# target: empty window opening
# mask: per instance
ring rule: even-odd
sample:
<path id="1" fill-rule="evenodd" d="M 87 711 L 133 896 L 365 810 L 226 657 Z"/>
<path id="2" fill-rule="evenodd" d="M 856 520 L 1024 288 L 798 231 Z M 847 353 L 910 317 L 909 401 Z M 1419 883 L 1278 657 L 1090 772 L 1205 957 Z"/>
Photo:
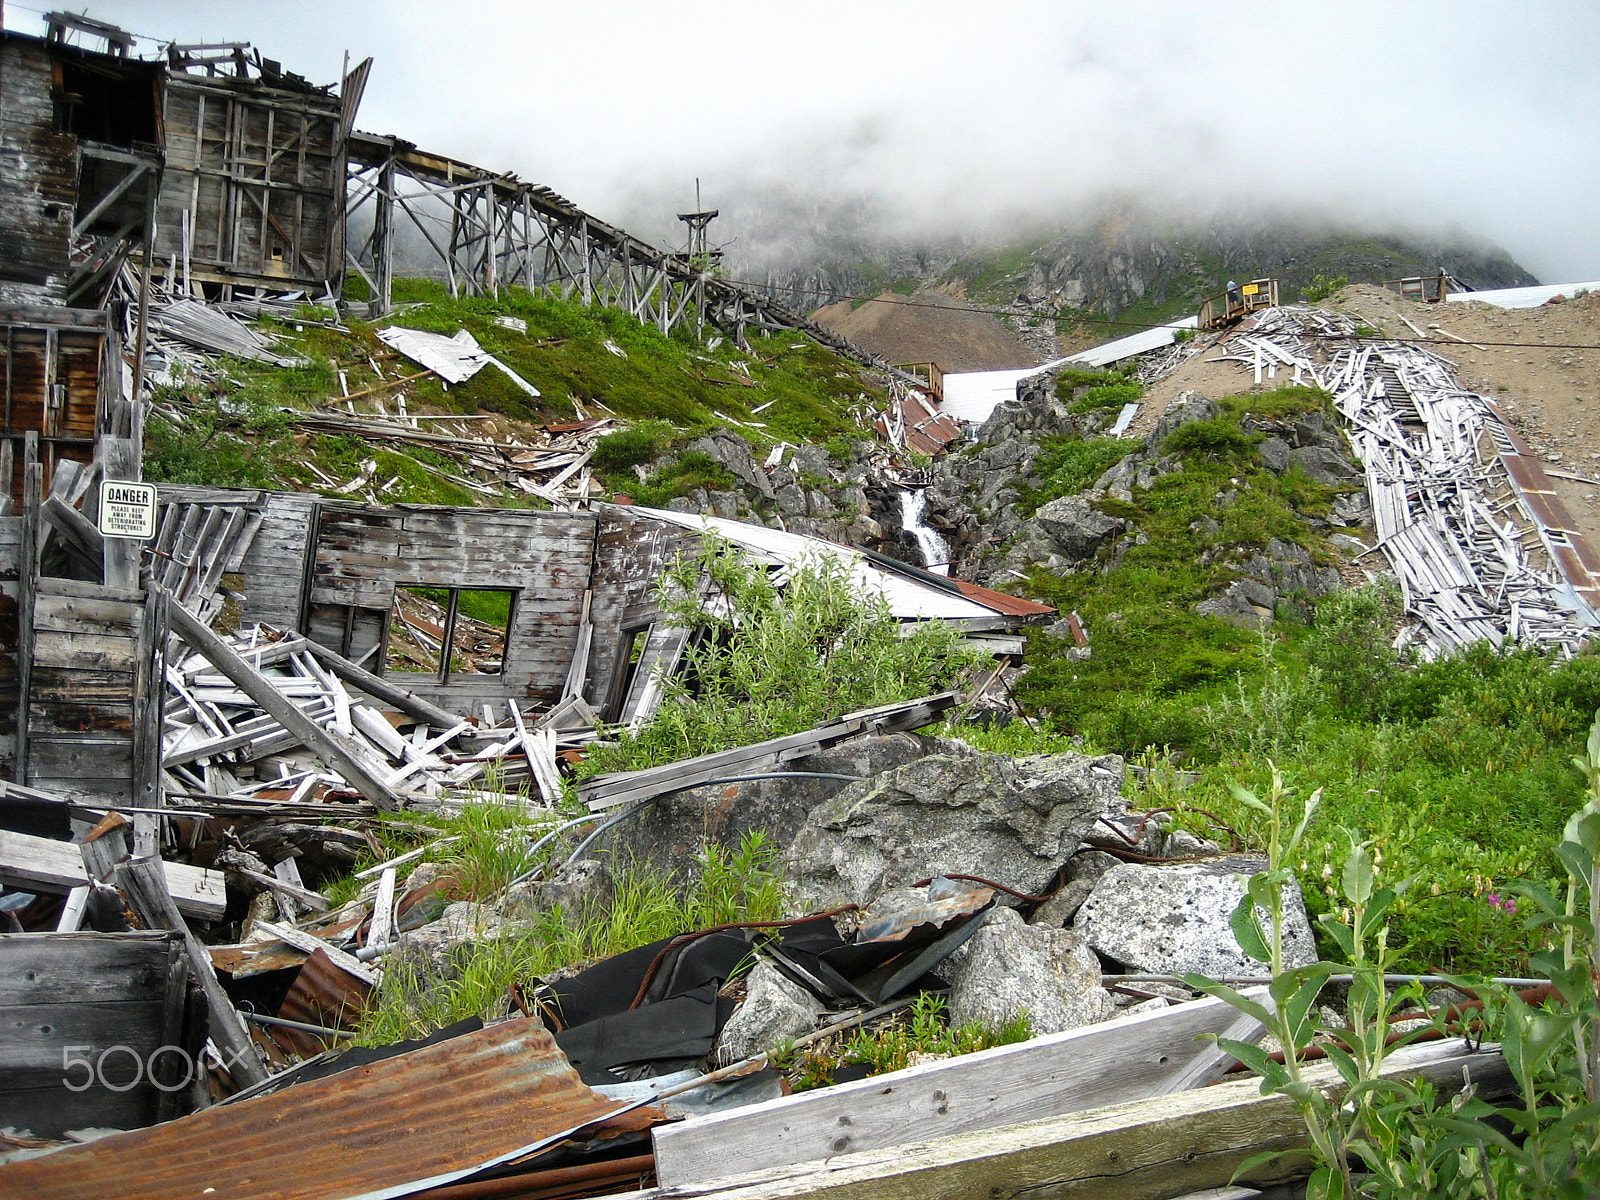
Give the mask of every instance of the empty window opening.
<path id="1" fill-rule="evenodd" d="M 406 585 L 397 587 L 391 612 L 385 658 L 387 672 L 431 675 L 442 681 L 461 676 L 500 675 L 503 671 L 507 636 L 515 592 L 503 589 L 465 589 Z"/>

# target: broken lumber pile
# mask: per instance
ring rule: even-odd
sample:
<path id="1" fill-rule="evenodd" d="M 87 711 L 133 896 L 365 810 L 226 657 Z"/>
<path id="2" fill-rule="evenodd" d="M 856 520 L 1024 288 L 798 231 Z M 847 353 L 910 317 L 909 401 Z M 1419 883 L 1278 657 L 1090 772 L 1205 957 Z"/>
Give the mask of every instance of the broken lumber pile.
<path id="1" fill-rule="evenodd" d="M 1354 322 L 1341 314 L 1294 306 L 1269 309 L 1222 342 L 1219 357 L 1253 366 L 1256 384 L 1275 379 L 1280 366 L 1292 368 L 1293 383 L 1312 382 L 1328 391 L 1348 424 L 1346 434 L 1364 468 L 1377 543 L 1402 589 L 1407 612 L 1415 619 L 1396 639 L 1396 647 L 1430 659 L 1478 642 L 1547 646 L 1569 657 L 1600 622 L 1600 558 L 1588 546 L 1553 494 L 1536 459 L 1491 402 L 1459 385 L 1452 362 L 1424 346 L 1392 340 L 1357 338 Z"/>

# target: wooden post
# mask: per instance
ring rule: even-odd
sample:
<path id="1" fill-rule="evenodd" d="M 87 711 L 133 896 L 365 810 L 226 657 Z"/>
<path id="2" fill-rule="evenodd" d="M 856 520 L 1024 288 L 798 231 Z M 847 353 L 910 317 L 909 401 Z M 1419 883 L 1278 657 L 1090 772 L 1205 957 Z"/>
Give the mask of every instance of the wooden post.
<path id="1" fill-rule="evenodd" d="M 165 802 L 160 780 L 162 761 L 161 727 L 163 710 L 165 649 L 168 633 L 168 593 L 158 588 L 147 591 L 138 644 L 138 674 L 134 697 L 133 728 L 133 804 L 145 808 L 161 808 Z M 157 843 L 150 852 L 158 852 L 160 827 L 157 823 Z"/>
<path id="2" fill-rule="evenodd" d="M 180 604 L 168 603 L 168 615 L 174 630 L 271 716 L 334 767 L 369 801 L 382 810 L 397 811 L 402 807 L 400 798 L 361 761 L 358 750 L 337 734 L 318 726 L 287 699 L 207 626 Z"/>
<path id="3" fill-rule="evenodd" d="M 392 289 L 394 262 L 394 239 L 395 173 L 394 154 L 391 146 L 379 171 L 372 243 L 376 290 L 369 304 L 369 315 L 374 317 L 388 313 L 392 305 Z"/>
<path id="4" fill-rule="evenodd" d="M 42 483 L 42 466 L 38 460 L 38 431 L 28 430 L 24 439 L 24 481 L 22 534 L 19 553 L 17 646 L 19 701 L 16 712 L 16 779 L 25 785 L 29 779 L 29 752 L 28 719 L 34 644 L 34 614 L 38 575 L 38 552 Z"/>
<path id="5" fill-rule="evenodd" d="M 485 293 L 492 297 L 497 295 L 497 276 L 496 265 L 498 213 L 493 181 L 483 184 L 484 220 L 484 250 L 483 281 Z"/>

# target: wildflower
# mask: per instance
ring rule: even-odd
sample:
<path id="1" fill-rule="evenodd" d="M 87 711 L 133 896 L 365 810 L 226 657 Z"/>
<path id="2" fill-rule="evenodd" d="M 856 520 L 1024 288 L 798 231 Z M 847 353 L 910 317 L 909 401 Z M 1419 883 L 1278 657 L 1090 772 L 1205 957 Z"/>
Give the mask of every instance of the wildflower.
<path id="1" fill-rule="evenodd" d="M 1490 907 L 1497 908 L 1500 906 L 1500 897 L 1495 893 L 1489 893 L 1486 898 Z"/>

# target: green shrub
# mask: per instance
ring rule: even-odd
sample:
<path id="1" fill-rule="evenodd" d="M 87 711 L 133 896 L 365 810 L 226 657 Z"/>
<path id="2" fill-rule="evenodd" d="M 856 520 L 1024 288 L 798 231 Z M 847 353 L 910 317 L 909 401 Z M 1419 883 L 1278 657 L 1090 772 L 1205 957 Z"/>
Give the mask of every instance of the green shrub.
<path id="1" fill-rule="evenodd" d="M 602 437 L 596 444 L 591 462 L 596 470 L 608 474 L 621 474 L 631 471 L 632 466 L 648 464 L 664 451 L 663 439 L 657 429 L 641 425 L 622 429 Z"/>
<path id="2" fill-rule="evenodd" d="M 1069 411 L 1078 414 L 1107 409 L 1120 409 L 1123 405 L 1137 400 L 1143 395 L 1143 389 L 1135 380 L 1118 380 L 1113 382 L 1090 387 L 1069 404 Z"/>
<path id="3" fill-rule="evenodd" d="M 1021 488 L 1016 510 L 1023 516 L 1031 516 L 1038 508 L 1052 500 L 1083 491 L 1130 452 L 1130 443 L 1116 438 L 1082 438 L 1070 435 L 1055 435 L 1043 438 L 1040 452 L 1029 465 L 1030 474 L 1043 481 L 1038 488 Z"/>
<path id="4" fill-rule="evenodd" d="M 1301 297 L 1304 302 L 1310 304 L 1319 304 L 1341 289 L 1347 286 L 1349 282 L 1348 278 L 1341 276 L 1330 278 L 1319 272 L 1313 277 L 1312 281 L 1301 289 Z"/>
<path id="5" fill-rule="evenodd" d="M 1217 458 L 1255 458 L 1254 444 L 1261 440 L 1261 435 L 1246 433 L 1233 417 L 1221 416 L 1215 418 L 1185 423 L 1172 432 L 1163 443 L 1163 450 L 1170 454 L 1202 454 Z"/>
<path id="6" fill-rule="evenodd" d="M 1331 709 L 1341 716 L 1370 721 L 1380 715 L 1388 691 L 1401 668 L 1391 644 L 1393 632 L 1403 612 L 1402 598 L 1396 585 L 1385 582 L 1326 595 L 1317 601 L 1312 633 L 1304 642 L 1307 661 L 1317 669 Z"/>
<path id="7" fill-rule="evenodd" d="M 154 412 L 146 422 L 144 448 L 144 476 L 151 481 L 243 488 L 267 488 L 281 485 L 282 475 L 297 454 L 290 435 L 293 417 L 268 400 L 247 392 L 188 401 L 181 392 L 168 392 L 161 398 L 178 411 L 176 418 Z"/>
<path id="8" fill-rule="evenodd" d="M 664 699 L 653 718 L 636 734 L 622 734 L 618 747 L 597 749 L 581 768 L 583 772 L 639 769 L 800 731 L 838 714 L 942 691 L 965 670 L 986 659 L 982 652 L 966 647 L 957 631 L 940 621 L 922 622 L 907 637 L 881 597 L 858 594 L 844 568 L 832 559 L 803 562 L 790 570 L 781 591 L 769 574 L 727 544 L 711 538 L 699 556 L 681 559 L 663 574 L 658 595 L 668 618 L 692 631 L 685 669 L 663 683 Z"/>

